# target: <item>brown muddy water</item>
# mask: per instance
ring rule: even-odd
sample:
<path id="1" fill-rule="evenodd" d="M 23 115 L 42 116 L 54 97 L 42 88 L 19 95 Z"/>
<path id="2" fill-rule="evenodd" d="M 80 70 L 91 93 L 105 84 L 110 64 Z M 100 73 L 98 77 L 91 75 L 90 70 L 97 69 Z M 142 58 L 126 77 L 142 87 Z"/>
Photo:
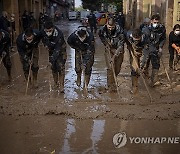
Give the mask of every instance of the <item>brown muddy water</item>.
<path id="1" fill-rule="evenodd" d="M 131 87 L 131 81 L 129 63 L 129 57 L 128 52 L 125 52 L 125 57 L 121 72 L 118 76 L 119 94 L 108 93 L 106 86 L 106 70 L 104 56 L 104 48 L 97 35 L 95 41 L 96 52 L 91 81 L 88 87 L 88 97 L 85 96 L 82 89 L 77 87 L 75 82 L 76 76 L 74 69 L 75 65 L 74 56 L 74 50 L 67 45 L 67 49 L 68 57 L 66 65 L 65 88 L 65 93 L 61 94 L 57 88 L 50 91 L 50 85 L 53 85 L 53 79 L 48 66 L 48 54 L 42 44 L 40 46 L 40 52 L 38 82 L 39 88 L 35 89 L 30 86 L 28 90 L 28 95 L 25 96 L 26 83 L 24 78 L 21 64 L 17 53 L 12 53 L 11 59 L 13 64 L 12 73 L 13 79 L 12 83 L 8 83 L 5 69 L 1 64 L 0 69 L 0 146 L 0 153 L 5 154 L 12 154 L 57 153 L 86 153 L 90 154 L 101 153 L 105 153 L 142 154 L 146 153 L 155 154 L 174 154 L 179 153 L 179 144 L 170 144 L 166 143 L 160 144 L 131 144 L 128 139 L 126 146 L 120 148 L 116 148 L 112 141 L 113 137 L 116 133 L 124 131 L 127 136 L 136 137 L 176 137 L 180 136 L 180 124 L 179 120 L 180 116 L 180 71 L 173 72 L 169 72 L 173 85 L 174 92 L 172 95 L 170 85 L 162 68 L 159 73 L 161 85 L 155 88 L 149 88 L 154 101 L 150 102 L 148 95 L 141 79 L 139 82 L 139 93 L 136 97 L 130 93 Z M 75 22 L 62 22 L 59 26 L 62 30 L 66 39 L 81 23 Z M 168 50 L 164 55 L 165 66 L 168 66 Z"/>
<path id="2" fill-rule="evenodd" d="M 68 154 L 73 153 L 82 154 L 80 153 L 89 154 L 95 154 L 99 153 L 104 154 L 108 153 L 109 154 L 117 153 L 124 154 L 146 154 L 144 153 L 153 154 L 178 154 L 180 150 L 180 120 L 166 121 L 140 120 L 127 121 L 116 119 L 105 119 L 83 120 L 73 119 L 62 116 L 45 116 L 13 117 L 7 116 L 9 117 L 0 117 L 0 121 L 1 125 L 0 130 L 0 150 L 2 154 L 53 154 L 51 153 L 60 154 Z M 127 137 L 168 137 L 179 137 L 179 143 L 149 143 L 139 143 L 138 141 L 131 143 L 128 138 L 126 145 L 120 148 L 116 148 L 113 142 L 113 136 L 120 132 L 125 132 Z"/>

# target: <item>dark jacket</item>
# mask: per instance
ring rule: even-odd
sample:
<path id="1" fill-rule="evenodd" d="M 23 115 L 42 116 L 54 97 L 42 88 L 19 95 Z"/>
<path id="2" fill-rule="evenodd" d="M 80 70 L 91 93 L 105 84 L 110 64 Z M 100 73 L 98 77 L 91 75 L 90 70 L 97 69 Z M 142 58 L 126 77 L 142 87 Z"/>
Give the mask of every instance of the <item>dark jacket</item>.
<path id="1" fill-rule="evenodd" d="M 143 28 L 142 32 L 146 35 L 146 37 L 148 40 L 148 45 L 150 48 L 150 50 L 154 48 L 154 49 L 158 49 L 163 47 L 165 43 L 166 39 L 166 30 L 164 26 L 165 25 L 160 24 L 157 28 L 153 28 L 152 25 L 150 25 L 147 27 Z"/>
<path id="2" fill-rule="evenodd" d="M 100 29 L 99 34 L 99 36 L 101 40 L 104 45 L 108 45 L 107 44 L 108 41 L 109 43 L 112 47 L 112 48 L 116 49 L 124 47 L 125 38 L 123 29 L 118 25 L 116 25 L 116 26 L 112 33 L 109 32 L 107 28 L 107 25 L 106 25 L 101 28 L 103 29 Z"/>
<path id="3" fill-rule="evenodd" d="M 6 18 L 3 16 L 1 16 L 0 19 L 0 29 L 4 30 L 8 32 L 9 32 L 10 28 L 10 23 L 7 18 Z"/>
<path id="4" fill-rule="evenodd" d="M 73 48 L 78 51 L 80 51 L 84 53 L 86 53 L 88 50 L 92 52 L 93 54 L 95 51 L 94 42 L 94 38 L 92 34 L 93 33 L 91 33 L 88 31 L 86 31 L 86 35 L 87 35 L 86 39 L 83 41 L 81 41 L 77 32 L 76 30 L 75 32 L 74 32 L 69 36 L 67 41 L 68 43 L 71 47 L 72 48 Z"/>
<path id="5" fill-rule="evenodd" d="M 174 50 L 172 46 L 173 43 L 177 45 L 176 46 L 180 47 L 180 35 L 178 35 L 178 36 L 174 34 L 174 31 L 171 31 L 169 35 L 169 49 L 170 49 Z"/>
<path id="6" fill-rule="evenodd" d="M 17 48 L 19 53 L 21 57 L 23 57 L 27 54 L 31 52 L 33 52 L 31 51 L 35 48 L 38 48 L 39 43 L 41 39 L 41 34 L 38 30 L 34 29 L 33 28 L 33 33 L 34 37 L 33 41 L 30 43 L 28 43 L 25 39 L 25 33 L 21 33 L 17 38 L 16 42 L 17 44 Z"/>
<path id="7" fill-rule="evenodd" d="M 1 29 L 0 32 L 2 33 L 2 37 L 0 41 L 0 56 L 1 56 L 3 51 L 6 52 L 10 51 L 9 50 L 10 44 L 10 38 L 9 33 Z"/>
<path id="8" fill-rule="evenodd" d="M 45 47 L 46 45 L 50 51 L 60 51 L 60 52 L 65 49 L 66 49 L 66 43 L 64 39 L 64 36 L 61 30 L 56 27 L 55 27 L 52 35 L 51 36 L 47 36 L 44 30 L 42 32 L 42 37 L 43 37 L 42 41 Z"/>
<path id="9" fill-rule="evenodd" d="M 1 57 L 3 50 L 5 52 L 9 52 L 9 49 L 11 41 L 9 34 L 9 33 L 1 29 L 0 32 L 2 33 L 2 37 L 0 41 L 0 55 Z"/>
<path id="10" fill-rule="evenodd" d="M 30 25 L 30 20 L 29 15 L 23 14 L 22 17 L 22 25 L 24 30 L 26 30 Z"/>

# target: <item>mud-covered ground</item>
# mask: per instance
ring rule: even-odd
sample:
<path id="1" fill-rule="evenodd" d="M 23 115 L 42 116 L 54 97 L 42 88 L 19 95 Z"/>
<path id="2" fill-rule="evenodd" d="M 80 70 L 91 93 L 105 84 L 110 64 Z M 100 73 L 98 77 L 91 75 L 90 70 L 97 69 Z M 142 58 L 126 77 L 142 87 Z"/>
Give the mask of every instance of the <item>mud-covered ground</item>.
<path id="1" fill-rule="evenodd" d="M 55 130 L 53 130 L 54 126 L 49 128 L 45 131 L 43 131 L 43 125 L 49 125 L 48 121 L 54 125 L 58 122 L 58 118 L 63 118 L 60 120 L 65 121 L 68 119 L 80 121 L 85 125 L 94 122 L 94 120 L 101 119 L 101 121 L 107 119 L 112 119 L 112 124 L 115 125 L 119 121 L 145 120 L 145 126 L 148 122 L 156 119 L 157 123 L 161 120 L 169 121 L 167 123 L 175 123 L 179 120 L 180 114 L 180 70 L 175 72 L 169 72 L 172 81 L 174 93 L 172 94 L 171 88 L 166 76 L 164 69 L 161 67 L 159 74 L 161 84 L 154 88 L 149 88 L 151 94 L 154 102 L 150 101 L 148 94 L 142 80 L 139 81 L 139 93 L 137 96 L 133 96 L 130 92 L 131 88 L 131 82 L 129 62 L 129 57 L 127 49 L 121 72 L 118 77 L 119 91 L 119 95 L 117 94 L 108 93 L 106 86 L 106 69 L 104 55 L 104 48 L 98 36 L 95 36 L 95 42 L 96 49 L 95 58 L 95 62 L 93 68 L 92 76 L 88 90 L 88 96 L 86 97 L 82 89 L 77 87 L 75 82 L 76 76 L 74 69 L 75 65 L 74 58 L 74 50 L 67 45 L 67 49 L 68 57 L 66 65 L 65 90 L 65 94 L 60 93 L 58 89 L 54 89 L 50 92 L 50 85 L 53 85 L 53 79 L 48 66 L 48 54 L 41 43 L 40 46 L 39 72 L 38 77 L 39 89 L 29 88 L 28 91 L 28 95 L 25 96 L 26 83 L 24 78 L 21 64 L 17 53 L 12 53 L 11 58 L 13 65 L 12 76 L 13 74 L 13 82 L 8 84 L 6 71 L 2 65 L 0 67 L 0 120 L 2 126 L 0 129 L 0 136 L 9 142 L 10 140 L 7 135 L 3 135 L 4 130 L 8 134 L 14 133 L 21 138 L 12 135 L 13 141 L 20 140 L 17 144 L 23 146 L 23 142 L 22 138 L 29 143 L 31 143 L 28 137 L 33 135 L 31 128 L 36 130 L 36 126 L 28 126 L 28 124 L 37 125 L 40 136 L 46 138 L 45 134 L 52 129 L 53 134 L 59 133 Z M 61 22 L 59 26 L 64 33 L 65 39 L 77 28 L 80 23 L 71 21 L 73 22 Z M 35 148 L 36 150 L 31 153 L 43 152 L 45 153 L 49 150 L 53 151 L 53 143 L 57 143 L 52 138 L 47 139 L 46 143 L 51 142 L 52 148 L 48 149 L 38 146 L 41 150 L 32 145 L 32 148 L 28 147 L 21 148 L 29 153 Z M 164 50 L 163 60 L 168 71 L 168 51 Z M 109 136 L 112 144 L 112 132 L 116 130 L 111 129 Z M 6 150 L 3 143 L 0 142 L 0 149 Z M 20 129 L 19 131 L 11 130 L 14 127 Z M 77 151 L 70 148 L 69 151 Z M 64 150 L 58 148 L 59 152 Z M 66 151 L 70 147 L 65 147 Z M 17 151 L 14 153 L 23 153 Z M 58 126 L 54 127 L 58 130 Z M 65 140 L 66 137 L 61 136 Z M 56 122 L 53 123 L 54 118 Z M 180 134 L 178 131 L 176 135 Z M 85 141 L 88 137 L 86 135 Z M 149 82 L 147 78 L 146 82 Z M 19 122 L 22 125 L 18 125 Z M 28 127 L 29 129 L 25 131 Z M 42 134 L 40 133 L 42 129 Z M 7 153 L 12 153 L 8 151 Z"/>

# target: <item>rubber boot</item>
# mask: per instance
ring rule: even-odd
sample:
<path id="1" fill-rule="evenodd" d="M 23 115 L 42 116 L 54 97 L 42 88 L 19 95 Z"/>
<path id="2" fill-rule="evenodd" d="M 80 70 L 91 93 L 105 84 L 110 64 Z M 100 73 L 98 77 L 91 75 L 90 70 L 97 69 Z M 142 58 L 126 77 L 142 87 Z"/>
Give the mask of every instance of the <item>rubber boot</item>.
<path id="1" fill-rule="evenodd" d="M 28 81 L 28 78 L 29 74 L 24 72 L 24 74 L 26 82 Z M 31 76 L 29 79 L 29 84 L 31 85 L 32 84 L 31 81 Z"/>
<path id="2" fill-rule="evenodd" d="M 59 78 L 60 90 L 61 93 L 64 93 L 64 84 L 65 74 L 59 74 Z"/>
<path id="3" fill-rule="evenodd" d="M 152 69 L 151 79 L 150 86 L 153 87 L 154 87 L 154 86 L 159 84 L 158 79 L 158 71 L 160 70 L 156 69 Z"/>
<path id="4" fill-rule="evenodd" d="M 33 72 L 33 86 L 34 88 L 38 88 L 37 77 L 37 72 Z"/>
<path id="5" fill-rule="evenodd" d="M 147 78 L 149 78 L 149 72 L 148 68 L 145 68 L 143 71 L 144 76 Z"/>
<path id="6" fill-rule="evenodd" d="M 77 73 L 77 77 L 76 84 L 79 88 L 81 85 L 81 73 Z"/>
<path id="7" fill-rule="evenodd" d="M 173 61 L 171 60 L 169 60 L 169 70 L 172 71 L 173 69 Z"/>
<path id="8" fill-rule="evenodd" d="M 8 79 L 9 83 L 10 82 L 12 81 L 11 70 L 12 69 L 7 69 Z"/>
<path id="9" fill-rule="evenodd" d="M 90 75 L 85 75 L 85 81 L 83 87 L 84 89 L 85 87 L 85 83 L 87 88 L 88 87 L 90 79 Z"/>
<path id="10" fill-rule="evenodd" d="M 58 73 L 52 73 L 53 75 L 54 83 L 54 87 L 58 87 Z"/>
<path id="11" fill-rule="evenodd" d="M 136 94 L 138 93 L 138 77 L 136 76 L 132 76 L 132 88 L 131 93 L 135 95 Z"/>
<path id="12" fill-rule="evenodd" d="M 113 73 L 113 71 L 109 69 L 107 69 L 107 81 L 108 91 L 111 92 L 117 92 L 117 90 L 114 78 Z"/>
<path id="13" fill-rule="evenodd" d="M 177 71 L 178 70 L 177 65 L 178 65 L 178 61 L 176 59 L 174 62 L 174 71 Z"/>

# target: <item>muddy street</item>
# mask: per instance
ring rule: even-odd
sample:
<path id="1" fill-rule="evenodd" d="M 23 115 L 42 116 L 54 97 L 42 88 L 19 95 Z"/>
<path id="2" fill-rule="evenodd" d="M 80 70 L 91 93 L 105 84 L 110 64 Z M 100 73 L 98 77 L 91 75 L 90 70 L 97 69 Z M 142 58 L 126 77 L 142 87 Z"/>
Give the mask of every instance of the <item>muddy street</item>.
<path id="1" fill-rule="evenodd" d="M 30 86 L 27 95 L 25 95 L 26 84 L 23 73 L 22 68 L 17 51 L 11 54 L 12 66 L 12 71 L 13 81 L 8 83 L 7 76 L 4 66 L 0 65 L 0 121 L 1 125 L 0 130 L 0 153 L 79 153 L 134 153 L 177 153 L 180 149 L 178 145 L 170 144 L 128 144 L 124 147 L 119 149 L 114 146 L 112 141 L 113 135 L 121 131 L 125 131 L 130 136 L 148 136 L 157 137 L 180 136 L 180 125 L 179 121 L 180 115 L 180 71 L 173 72 L 169 72 L 172 81 L 174 93 L 172 94 L 170 85 L 167 79 L 165 72 L 161 66 L 159 75 L 161 84 L 155 88 L 149 88 L 154 101 L 151 102 L 142 80 L 140 80 L 139 94 L 135 97 L 130 93 L 131 87 L 131 82 L 129 58 L 129 54 L 126 49 L 124 61 L 122 67 L 121 72 L 118 76 L 119 94 L 115 93 L 108 93 L 106 86 L 106 66 L 104 56 L 104 47 L 97 34 L 95 37 L 95 62 L 93 66 L 92 76 L 88 88 L 88 97 L 85 96 L 82 88 L 77 87 L 75 82 L 76 78 L 76 74 L 74 69 L 75 65 L 75 55 L 74 50 L 67 45 L 67 55 L 65 82 L 65 94 L 60 93 L 59 88 L 50 90 L 50 88 L 53 84 L 53 78 L 48 66 L 48 53 L 41 42 L 40 47 L 39 69 L 38 80 L 39 87 L 35 89 Z M 63 31 L 65 40 L 81 23 L 72 21 L 71 22 L 63 21 L 56 25 Z M 163 58 L 166 66 L 168 66 L 168 52 L 166 49 Z"/>

